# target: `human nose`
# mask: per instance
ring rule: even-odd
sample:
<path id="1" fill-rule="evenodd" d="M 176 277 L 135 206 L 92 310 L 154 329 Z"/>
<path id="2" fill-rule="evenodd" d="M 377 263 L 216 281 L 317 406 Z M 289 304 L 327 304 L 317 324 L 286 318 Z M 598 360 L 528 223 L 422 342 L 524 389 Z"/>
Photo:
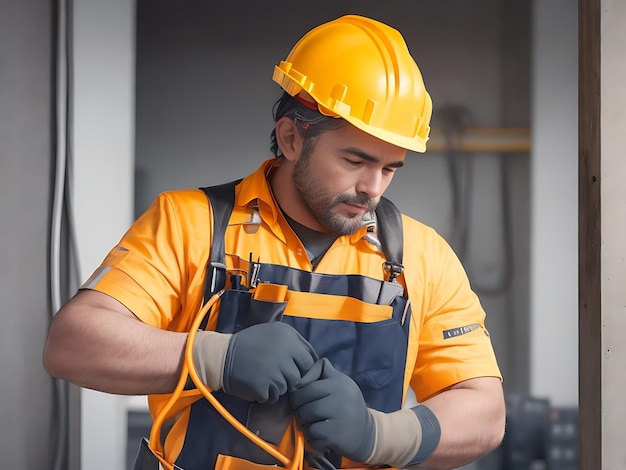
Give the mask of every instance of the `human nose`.
<path id="1" fill-rule="evenodd" d="M 386 186 L 385 186 L 381 172 L 377 171 L 367 171 L 362 174 L 357 184 L 356 189 L 357 193 L 365 194 L 371 199 L 375 199 L 381 196 Z"/>

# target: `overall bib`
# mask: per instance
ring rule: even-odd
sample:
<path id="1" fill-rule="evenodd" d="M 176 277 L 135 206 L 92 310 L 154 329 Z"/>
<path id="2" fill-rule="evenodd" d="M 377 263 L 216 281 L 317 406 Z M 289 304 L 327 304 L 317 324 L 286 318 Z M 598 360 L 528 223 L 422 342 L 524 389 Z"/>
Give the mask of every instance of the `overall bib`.
<path id="1" fill-rule="evenodd" d="M 324 274 L 275 264 L 239 259 L 236 270 L 225 261 L 224 233 L 233 207 L 235 182 L 204 189 L 213 208 L 214 232 L 205 285 L 205 300 L 224 288 L 220 298 L 209 312 L 202 325 L 204 329 L 225 333 L 234 333 L 254 324 L 273 321 L 287 322 L 309 341 L 319 356 L 328 358 L 336 369 L 348 375 L 359 385 L 368 407 L 384 412 L 394 412 L 402 407 L 405 369 L 411 309 L 403 287 L 396 278 L 402 272 L 402 225 L 399 210 L 383 197 L 377 208 L 377 233 L 387 260 L 380 269 L 386 271 L 385 280 L 354 274 Z M 282 465 L 277 460 L 240 433 L 203 397 L 187 405 L 166 438 L 177 442 L 175 465 L 185 470 L 206 469 L 238 469 Z M 212 393 L 230 413 L 250 430 L 278 448 L 289 448 L 293 421 L 287 395 L 272 405 L 249 402 L 221 391 Z M 159 468 L 147 463 L 151 460 L 145 439 L 134 469 Z M 358 465 L 333 453 L 324 456 L 336 469 Z"/>

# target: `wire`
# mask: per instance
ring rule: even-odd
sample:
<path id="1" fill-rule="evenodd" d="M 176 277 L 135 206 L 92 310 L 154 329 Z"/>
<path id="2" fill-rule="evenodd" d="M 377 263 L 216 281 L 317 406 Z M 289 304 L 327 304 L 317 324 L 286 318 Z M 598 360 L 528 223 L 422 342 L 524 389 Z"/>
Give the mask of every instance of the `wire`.
<path id="1" fill-rule="evenodd" d="M 164 422 L 195 401 L 203 397 L 219 412 L 221 416 L 243 435 L 278 461 L 284 465 L 287 470 L 302 470 L 305 457 L 305 441 L 304 434 L 297 429 L 295 422 L 293 423 L 294 437 L 294 452 L 291 458 L 287 456 L 255 434 L 233 416 L 213 395 L 211 391 L 201 380 L 193 362 L 193 344 L 197 333 L 204 318 L 220 298 L 224 291 L 220 291 L 215 294 L 205 303 L 196 316 L 189 332 L 185 349 L 184 360 L 177 385 L 167 401 L 158 411 L 154 419 L 150 433 L 149 446 L 153 454 L 165 468 L 169 470 L 173 468 L 173 463 L 168 462 L 164 456 L 163 447 L 161 441 L 161 432 Z M 185 390 L 189 377 L 197 388 L 195 389 Z M 327 470 L 333 466 L 325 459 L 320 459 Z"/>
<path id="2" fill-rule="evenodd" d="M 193 346 L 196 334 L 202 321 L 211 307 L 221 295 L 223 291 L 220 291 L 202 308 L 191 327 L 186 343 L 184 369 L 185 377 L 188 374 L 198 389 L 207 400 L 233 427 L 259 447 L 285 465 L 286 469 L 293 470 L 301 469 L 304 456 L 304 437 L 301 431 L 297 430 L 294 423 L 295 436 L 296 440 L 294 454 L 291 459 L 283 454 L 247 428 L 234 417 L 212 394 L 210 389 L 201 381 L 193 361 Z M 186 378 L 181 374 L 181 383 L 186 383 Z"/>
<path id="3" fill-rule="evenodd" d="M 51 260 L 50 267 L 51 299 L 53 314 L 61 307 L 61 239 L 65 185 L 66 163 L 67 152 L 66 154 L 67 96 L 67 87 L 66 48 L 64 33 L 66 26 L 66 12 L 64 0 L 60 0 L 58 3 L 57 22 L 58 20 L 57 57 L 56 70 L 57 74 L 56 107 L 56 142 L 55 165 L 55 176 L 53 186 L 52 211 L 50 241 L 50 256 Z"/>
<path id="4" fill-rule="evenodd" d="M 61 255 L 63 222 L 67 222 L 70 230 L 69 236 L 70 258 L 73 262 L 73 271 L 79 279 L 78 258 L 75 249 L 75 230 L 73 217 L 66 215 L 72 213 L 70 197 L 72 174 L 71 168 L 72 116 L 72 77 L 71 6 L 71 0 L 59 0 L 56 4 L 56 48 L 55 77 L 56 81 L 55 110 L 56 143 L 54 156 L 55 165 L 52 195 L 49 246 L 50 315 L 52 318 L 61 307 L 63 294 L 62 284 L 63 274 Z M 54 456 L 53 469 L 58 470 L 65 468 L 69 431 L 68 384 L 60 379 L 54 379 L 58 420 L 58 430 Z"/>
<path id="5" fill-rule="evenodd" d="M 450 180 L 452 204 L 452 228 L 449 239 L 459 258 L 464 258 L 467 248 L 468 238 L 470 230 L 469 211 L 471 206 L 472 184 L 472 159 L 470 155 L 460 154 L 459 148 L 470 120 L 470 110 L 462 105 L 447 105 L 438 110 L 437 115 L 441 119 L 444 137 L 448 176 Z"/>
<path id="6" fill-rule="evenodd" d="M 66 96 L 67 90 L 66 79 L 67 70 L 65 66 L 66 56 L 66 48 L 64 32 L 66 28 L 66 12 L 63 0 L 58 2 L 57 23 L 56 78 L 57 82 L 56 101 L 56 135 L 55 174 L 53 190 L 50 242 L 50 279 L 51 315 L 53 315 L 60 309 L 61 303 L 61 240 L 65 178 L 66 148 L 66 137 L 65 132 L 67 103 Z M 67 385 L 61 379 L 55 379 L 58 421 L 58 428 L 53 469 L 60 469 L 64 460 L 67 438 Z"/>
<path id="7" fill-rule="evenodd" d="M 438 114 L 442 120 L 442 127 L 444 132 L 446 147 L 446 156 L 448 164 L 448 175 L 450 179 L 452 194 L 452 220 L 453 224 L 450 241 L 460 259 L 465 260 L 469 235 L 471 231 L 471 218 L 470 211 L 472 206 L 473 184 L 473 177 L 472 172 L 473 160 L 471 155 L 460 155 L 458 148 L 469 121 L 469 110 L 465 107 L 454 105 L 449 105 L 439 109 Z M 503 263 L 502 272 L 497 281 L 492 286 L 482 285 L 477 282 L 473 282 L 474 290 L 480 294 L 495 296 L 506 292 L 510 287 L 513 277 L 513 253 L 510 208 L 510 166 L 506 154 L 499 154 L 499 179 L 501 232 L 503 243 Z"/>
<path id="8" fill-rule="evenodd" d="M 512 226 L 510 211 L 510 169 L 509 158 L 504 154 L 499 155 L 500 201 L 501 224 L 503 247 L 503 263 L 502 272 L 498 281 L 491 286 L 481 285 L 476 285 L 475 289 L 477 293 L 487 295 L 495 296 L 508 291 L 512 283 L 514 270 L 513 266 L 514 256 Z"/>

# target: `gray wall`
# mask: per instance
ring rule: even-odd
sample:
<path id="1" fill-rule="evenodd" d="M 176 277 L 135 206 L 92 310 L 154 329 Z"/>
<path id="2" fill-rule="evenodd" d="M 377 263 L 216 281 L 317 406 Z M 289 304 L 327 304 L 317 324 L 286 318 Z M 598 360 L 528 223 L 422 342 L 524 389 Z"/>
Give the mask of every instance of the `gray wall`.
<path id="1" fill-rule="evenodd" d="M 532 394 L 555 397 L 562 404 L 576 406 L 578 402 L 578 388 L 574 385 L 578 377 L 578 228 L 580 223 L 578 219 L 578 40 L 578 11 L 570 0 L 556 0 L 544 2 L 538 0 L 533 13 L 534 43 L 532 119 L 533 125 L 531 170 L 531 276 L 531 302 L 532 322 L 530 336 L 534 344 L 530 360 Z M 554 373 L 559 370 L 558 381 Z"/>
<path id="2" fill-rule="evenodd" d="M 126 230 L 132 221 L 132 212 L 134 161 L 134 68 L 135 9 L 134 0 L 75 0 L 73 9 L 74 61 L 73 145 L 75 154 L 73 204 L 77 238 L 76 244 L 82 280 L 86 279 L 101 262 L 104 256 Z M 81 391 L 81 451 L 80 468 L 91 470 L 122 468 L 125 442 L 126 415 L 125 411 L 126 397 L 102 393 L 85 388 Z"/>
<path id="3" fill-rule="evenodd" d="M 40 0 L 20 1 L 0 0 L 0 195 L 0 296 L 2 300 L 0 338 L 0 422 L 3 430 L 0 442 L 0 456 L 3 468 L 46 468 L 51 458 L 55 441 L 53 430 L 53 384 L 41 365 L 42 348 L 47 331 L 49 317 L 47 264 L 48 218 L 51 190 L 52 118 L 52 30 L 50 2 Z"/>
<path id="4" fill-rule="evenodd" d="M 626 62 L 624 58 L 624 44 L 623 23 L 626 16 L 626 4 L 618 0 L 602 0 L 602 43 L 601 48 L 602 66 L 601 117 L 602 123 L 601 142 L 602 150 L 601 173 L 602 185 L 601 189 L 602 207 L 601 211 L 602 229 L 602 373 L 602 409 L 611 411 L 602 414 L 602 470 L 610 470 L 626 466 L 626 452 L 623 439 L 626 434 L 626 409 L 623 398 L 626 385 L 626 376 L 624 372 L 624 359 L 626 355 L 626 344 L 623 338 L 623 333 L 626 327 L 626 296 L 624 289 L 626 282 L 626 246 L 623 241 L 626 230 L 626 187 L 623 182 L 626 171 L 626 160 L 624 156 L 624 130 L 626 126 L 626 97 L 623 86 L 626 75 Z"/>

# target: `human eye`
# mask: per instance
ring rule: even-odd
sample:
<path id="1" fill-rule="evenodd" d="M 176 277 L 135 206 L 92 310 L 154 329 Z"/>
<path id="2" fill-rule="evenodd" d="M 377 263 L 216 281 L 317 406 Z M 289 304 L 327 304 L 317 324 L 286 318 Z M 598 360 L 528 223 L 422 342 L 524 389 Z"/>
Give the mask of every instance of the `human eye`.
<path id="1" fill-rule="evenodd" d="M 358 167 L 362 165 L 363 162 L 361 160 L 349 158 L 345 158 L 346 163 L 350 166 L 354 167 Z"/>

